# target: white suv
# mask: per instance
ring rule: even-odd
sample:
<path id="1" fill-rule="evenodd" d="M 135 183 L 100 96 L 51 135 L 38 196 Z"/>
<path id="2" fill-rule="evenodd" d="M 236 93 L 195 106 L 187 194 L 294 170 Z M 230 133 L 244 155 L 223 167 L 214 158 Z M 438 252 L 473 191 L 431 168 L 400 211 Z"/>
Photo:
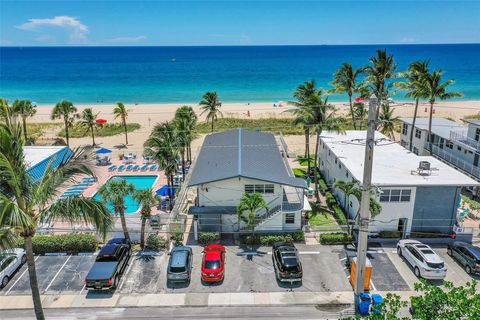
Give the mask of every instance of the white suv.
<path id="1" fill-rule="evenodd" d="M 8 283 L 12 276 L 19 267 L 26 262 L 26 257 L 25 250 L 20 248 L 10 250 L 0 253 L 0 288 L 5 287 Z"/>
<path id="2" fill-rule="evenodd" d="M 400 257 L 402 257 L 410 263 L 414 270 L 415 276 L 427 279 L 444 279 L 446 275 L 447 271 L 444 260 L 440 257 L 428 246 L 418 241 L 405 239 L 406 240 L 400 240 L 397 245 L 397 251 Z"/>

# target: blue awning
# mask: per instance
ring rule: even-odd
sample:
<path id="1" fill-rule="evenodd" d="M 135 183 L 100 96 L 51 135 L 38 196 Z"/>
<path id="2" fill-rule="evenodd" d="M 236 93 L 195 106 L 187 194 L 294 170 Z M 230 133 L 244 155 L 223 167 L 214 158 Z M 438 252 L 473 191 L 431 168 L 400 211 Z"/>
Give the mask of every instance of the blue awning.
<path id="1" fill-rule="evenodd" d="M 112 151 L 106 148 L 102 148 L 98 150 L 94 153 L 99 154 L 107 154 L 112 152 Z"/>
<path id="2" fill-rule="evenodd" d="M 46 158 L 40 162 L 28 169 L 28 173 L 32 178 L 35 183 L 44 177 L 45 171 L 50 163 L 52 163 L 53 168 L 57 168 L 62 162 L 70 158 L 74 154 L 72 150 L 67 147 L 64 147 L 52 155 Z"/>
<path id="3" fill-rule="evenodd" d="M 175 195 L 176 191 L 175 187 L 170 187 L 167 185 L 165 185 L 163 186 L 157 190 L 156 189 L 156 194 L 160 196 L 170 196 L 169 189 L 171 189 L 173 195 Z"/>

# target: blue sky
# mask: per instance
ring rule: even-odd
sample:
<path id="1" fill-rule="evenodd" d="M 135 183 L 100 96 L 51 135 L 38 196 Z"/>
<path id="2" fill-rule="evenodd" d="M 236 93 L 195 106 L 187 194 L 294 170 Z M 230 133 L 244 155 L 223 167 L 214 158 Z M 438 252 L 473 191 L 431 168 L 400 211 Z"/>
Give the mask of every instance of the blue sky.
<path id="1" fill-rule="evenodd" d="M 0 45 L 38 46 L 53 45 L 241 45 L 354 44 L 429 43 L 480 43 L 480 1 L 426 1 L 362 0 L 340 1 L 237 1 L 233 0 L 215 1 L 113 1 L 18 1 L 0 0 Z"/>

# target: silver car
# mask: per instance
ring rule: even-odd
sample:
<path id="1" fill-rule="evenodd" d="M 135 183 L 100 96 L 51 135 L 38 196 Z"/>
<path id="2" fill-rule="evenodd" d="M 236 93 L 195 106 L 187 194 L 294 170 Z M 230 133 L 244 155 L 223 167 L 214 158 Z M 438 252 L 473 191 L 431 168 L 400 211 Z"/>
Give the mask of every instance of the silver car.
<path id="1" fill-rule="evenodd" d="M 0 253 L 0 289 L 6 286 L 13 275 L 18 268 L 26 262 L 26 255 L 25 250 L 20 248 L 10 250 Z"/>
<path id="2" fill-rule="evenodd" d="M 444 260 L 439 256 L 427 245 L 415 240 L 404 239 L 399 241 L 397 245 L 397 251 L 400 257 L 403 257 L 412 267 L 416 276 L 427 279 L 435 279 L 440 280 L 445 278 L 447 270 Z"/>

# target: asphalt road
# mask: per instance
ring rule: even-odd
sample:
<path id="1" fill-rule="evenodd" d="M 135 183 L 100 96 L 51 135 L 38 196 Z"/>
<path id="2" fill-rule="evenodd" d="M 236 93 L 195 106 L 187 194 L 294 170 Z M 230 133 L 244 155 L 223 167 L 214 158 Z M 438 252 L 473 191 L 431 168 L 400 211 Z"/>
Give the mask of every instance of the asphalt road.
<path id="1" fill-rule="evenodd" d="M 272 307 L 260 306 L 258 307 L 181 307 L 145 308 L 92 308 L 62 309 L 50 309 L 46 310 L 46 318 L 56 320 L 65 320 L 82 319 L 86 320 L 115 319 L 127 319 L 131 320 L 140 319 L 240 319 L 254 319 L 258 320 L 265 319 L 296 319 L 301 316 L 302 320 L 317 319 L 335 319 L 353 315 L 353 311 L 352 307 L 346 306 L 274 306 Z M 23 320 L 34 319 L 33 311 L 27 310 L 12 310 L 0 312 L 0 319 L 12 319 Z"/>

